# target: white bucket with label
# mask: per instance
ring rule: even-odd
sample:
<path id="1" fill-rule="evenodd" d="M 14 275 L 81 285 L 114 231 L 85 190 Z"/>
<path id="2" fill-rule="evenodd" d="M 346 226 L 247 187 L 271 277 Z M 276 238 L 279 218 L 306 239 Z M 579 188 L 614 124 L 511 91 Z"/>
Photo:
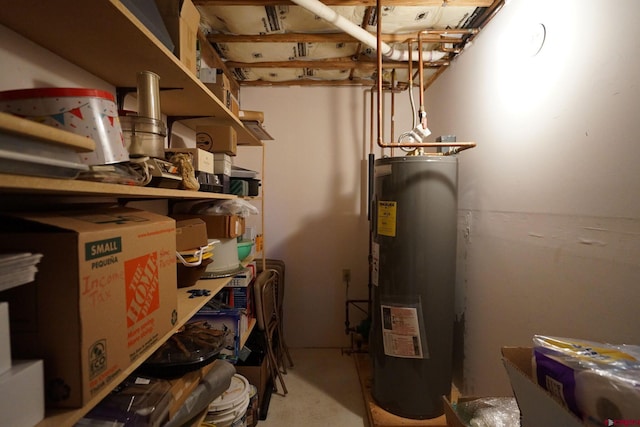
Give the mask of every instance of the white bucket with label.
<path id="1" fill-rule="evenodd" d="M 218 427 L 246 427 L 246 414 L 250 401 L 250 397 L 251 387 L 247 379 L 243 375 L 235 374 L 231 380 L 231 384 L 225 392 L 209 404 L 208 411 L 204 421 L 215 424 Z"/>

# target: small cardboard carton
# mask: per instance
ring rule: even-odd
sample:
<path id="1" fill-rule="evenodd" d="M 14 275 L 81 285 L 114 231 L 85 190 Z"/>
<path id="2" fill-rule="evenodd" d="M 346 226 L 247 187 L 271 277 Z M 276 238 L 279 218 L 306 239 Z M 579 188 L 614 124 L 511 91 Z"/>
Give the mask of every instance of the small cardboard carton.
<path id="1" fill-rule="evenodd" d="M 196 322 L 205 320 L 210 324 L 213 329 L 224 331 L 228 333 L 226 338 L 224 347 L 220 352 L 218 358 L 227 359 L 231 361 L 237 361 L 239 355 L 241 338 L 248 328 L 248 319 L 246 314 L 243 310 L 237 309 L 210 309 L 205 306 L 192 317 L 189 322 Z"/>
<path id="2" fill-rule="evenodd" d="M 104 388 L 111 388 L 115 379 L 152 346 L 170 332 L 177 319 L 176 250 L 175 222 L 172 218 L 134 209 L 110 208 L 105 209 L 53 212 L 15 213 L 0 220 L 0 250 L 31 251 L 44 254 L 35 281 L 3 292 L 0 299 L 10 303 L 11 343 L 15 358 L 44 359 L 46 401 L 49 407 L 81 407 Z"/>
<path id="3" fill-rule="evenodd" d="M 551 394 L 540 386 L 533 380 L 532 371 L 532 349 L 528 347 L 502 347 L 502 360 L 509 377 L 521 414 L 522 427 L 546 427 L 551 426 L 574 427 L 583 427 L 586 425 L 565 407 L 553 398 Z"/>
<path id="4" fill-rule="evenodd" d="M 176 222 L 176 251 L 186 251 L 192 249 L 204 247 L 208 244 L 206 224 L 199 218 L 180 220 Z"/>
<path id="5" fill-rule="evenodd" d="M 221 73 L 216 76 L 215 82 L 211 83 L 204 83 L 222 103 L 225 107 L 231 111 L 234 116 L 238 117 L 240 110 L 239 111 L 238 93 L 232 87 L 230 81 L 225 74 Z"/>
<path id="6" fill-rule="evenodd" d="M 232 158 L 228 154 L 222 153 L 213 153 L 214 157 L 214 174 L 222 174 L 230 176 L 232 169 Z"/>
<path id="7" fill-rule="evenodd" d="M 245 225 L 245 218 L 235 215 L 219 215 L 197 214 L 172 214 L 172 217 L 177 220 L 194 219 L 201 219 L 206 225 L 208 238 L 212 239 L 225 238 L 235 238 L 244 235 Z"/>
<path id="8" fill-rule="evenodd" d="M 237 134 L 234 128 L 230 126 L 216 125 L 211 126 L 198 126 L 196 129 L 196 143 L 198 148 L 215 153 L 224 153 L 234 157 L 237 153 Z"/>
<path id="9" fill-rule="evenodd" d="M 464 420 L 460 417 L 455 407 L 457 403 L 462 402 L 474 400 L 476 398 L 470 397 L 459 397 L 456 403 L 452 403 L 447 396 L 443 396 L 444 406 L 444 410 L 448 427 L 468 427 Z"/>
<path id="10" fill-rule="evenodd" d="M 183 64 L 195 75 L 197 74 L 196 50 L 197 44 L 197 36 L 200 20 L 200 15 L 197 9 L 191 0 L 155 0 L 159 11 L 175 46 L 174 52 Z"/>
<path id="11" fill-rule="evenodd" d="M 265 394 L 269 379 L 268 364 L 268 358 L 264 356 L 257 366 L 249 365 L 244 365 L 236 364 L 236 369 L 237 373 L 245 377 L 249 382 L 257 388 L 258 392 L 258 399 L 260 406 L 265 399 Z"/>
<path id="12" fill-rule="evenodd" d="M 212 174 L 214 173 L 214 154 L 210 152 L 197 148 L 169 148 L 164 150 L 166 159 L 170 159 L 172 155 L 180 153 L 189 154 L 191 157 L 191 162 L 196 172 L 197 171 Z"/>

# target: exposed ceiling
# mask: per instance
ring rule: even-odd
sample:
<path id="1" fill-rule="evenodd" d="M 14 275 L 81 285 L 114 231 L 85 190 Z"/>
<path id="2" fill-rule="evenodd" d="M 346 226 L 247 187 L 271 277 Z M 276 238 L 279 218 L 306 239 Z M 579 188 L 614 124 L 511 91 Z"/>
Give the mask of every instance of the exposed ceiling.
<path id="1" fill-rule="evenodd" d="M 377 83 L 377 69 L 381 67 L 385 87 L 402 90 L 408 88 L 409 72 L 413 75 L 413 83 L 418 84 L 418 63 L 384 58 L 378 63 L 376 49 L 361 42 L 303 7 L 286 0 L 193 0 L 201 15 L 201 30 L 200 39 L 203 44 L 202 57 L 209 66 L 222 69 L 242 86 L 253 85 L 309 85 L 338 86 L 349 85 L 372 86 Z M 324 4 L 354 24 L 377 36 L 377 11 L 379 7 L 382 23 L 379 39 L 397 50 L 423 50 L 423 79 L 424 89 L 429 86 L 499 10 L 505 0 L 387 0 L 378 5 L 375 0 L 321 0 Z M 432 59 L 430 51 L 443 52 Z"/>

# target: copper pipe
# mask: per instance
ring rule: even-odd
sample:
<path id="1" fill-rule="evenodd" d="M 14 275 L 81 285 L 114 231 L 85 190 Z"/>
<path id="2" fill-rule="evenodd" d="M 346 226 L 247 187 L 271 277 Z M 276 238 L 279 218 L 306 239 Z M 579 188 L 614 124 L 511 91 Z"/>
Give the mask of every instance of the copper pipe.
<path id="1" fill-rule="evenodd" d="M 383 86 L 382 81 L 382 55 L 381 51 L 382 43 L 381 38 L 382 30 L 381 19 L 382 11 L 381 0 L 376 0 L 376 15 L 377 23 L 376 21 L 377 47 L 376 51 L 377 61 L 377 85 L 378 89 L 377 98 L 378 120 L 377 127 L 378 125 L 378 144 L 383 148 L 382 122 L 382 90 Z"/>
<path id="2" fill-rule="evenodd" d="M 378 135 L 377 142 L 379 147 L 383 148 L 408 147 L 457 147 L 457 148 L 443 155 L 455 154 L 466 149 L 472 148 L 476 146 L 476 142 L 436 142 L 384 143 L 382 132 L 382 90 L 383 86 L 382 75 L 382 71 L 381 36 L 382 32 L 381 11 L 382 11 L 381 0 L 376 0 L 377 29 L 376 33 L 377 37 L 377 84 L 378 92 L 377 97 L 378 103 L 377 107 L 378 115 Z M 420 109 L 424 112 L 423 90 L 424 92 L 424 65 L 422 59 L 422 34 L 439 34 L 459 32 L 474 34 L 478 31 L 471 29 L 467 30 L 431 30 L 421 31 L 417 36 L 419 55 L 419 61 L 418 65 L 419 69 L 420 97 Z M 413 80 L 412 71 L 412 61 L 408 61 L 409 63 L 410 89 Z M 410 53 L 412 40 L 408 40 Z"/>
<path id="3" fill-rule="evenodd" d="M 396 140 L 394 135 L 395 131 L 395 91 L 393 90 L 395 87 L 395 75 L 396 71 L 393 68 L 391 75 L 391 120 L 390 137 L 391 141 Z M 392 146 L 390 155 L 393 157 L 394 153 L 394 150 Z"/>

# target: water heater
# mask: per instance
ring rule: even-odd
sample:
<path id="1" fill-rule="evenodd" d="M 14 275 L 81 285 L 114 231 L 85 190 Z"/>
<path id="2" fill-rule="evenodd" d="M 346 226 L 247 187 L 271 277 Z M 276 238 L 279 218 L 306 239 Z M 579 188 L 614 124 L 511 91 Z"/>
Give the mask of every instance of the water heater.
<path id="1" fill-rule="evenodd" d="M 451 389 L 457 223 L 457 157 L 431 155 L 382 158 L 375 161 L 374 174 L 374 196 L 372 202 L 372 300 L 372 324 L 370 334 L 370 349 L 372 360 L 372 397 L 381 408 L 399 416 L 416 419 L 434 418 L 443 414 L 442 395 L 448 395 Z"/>

